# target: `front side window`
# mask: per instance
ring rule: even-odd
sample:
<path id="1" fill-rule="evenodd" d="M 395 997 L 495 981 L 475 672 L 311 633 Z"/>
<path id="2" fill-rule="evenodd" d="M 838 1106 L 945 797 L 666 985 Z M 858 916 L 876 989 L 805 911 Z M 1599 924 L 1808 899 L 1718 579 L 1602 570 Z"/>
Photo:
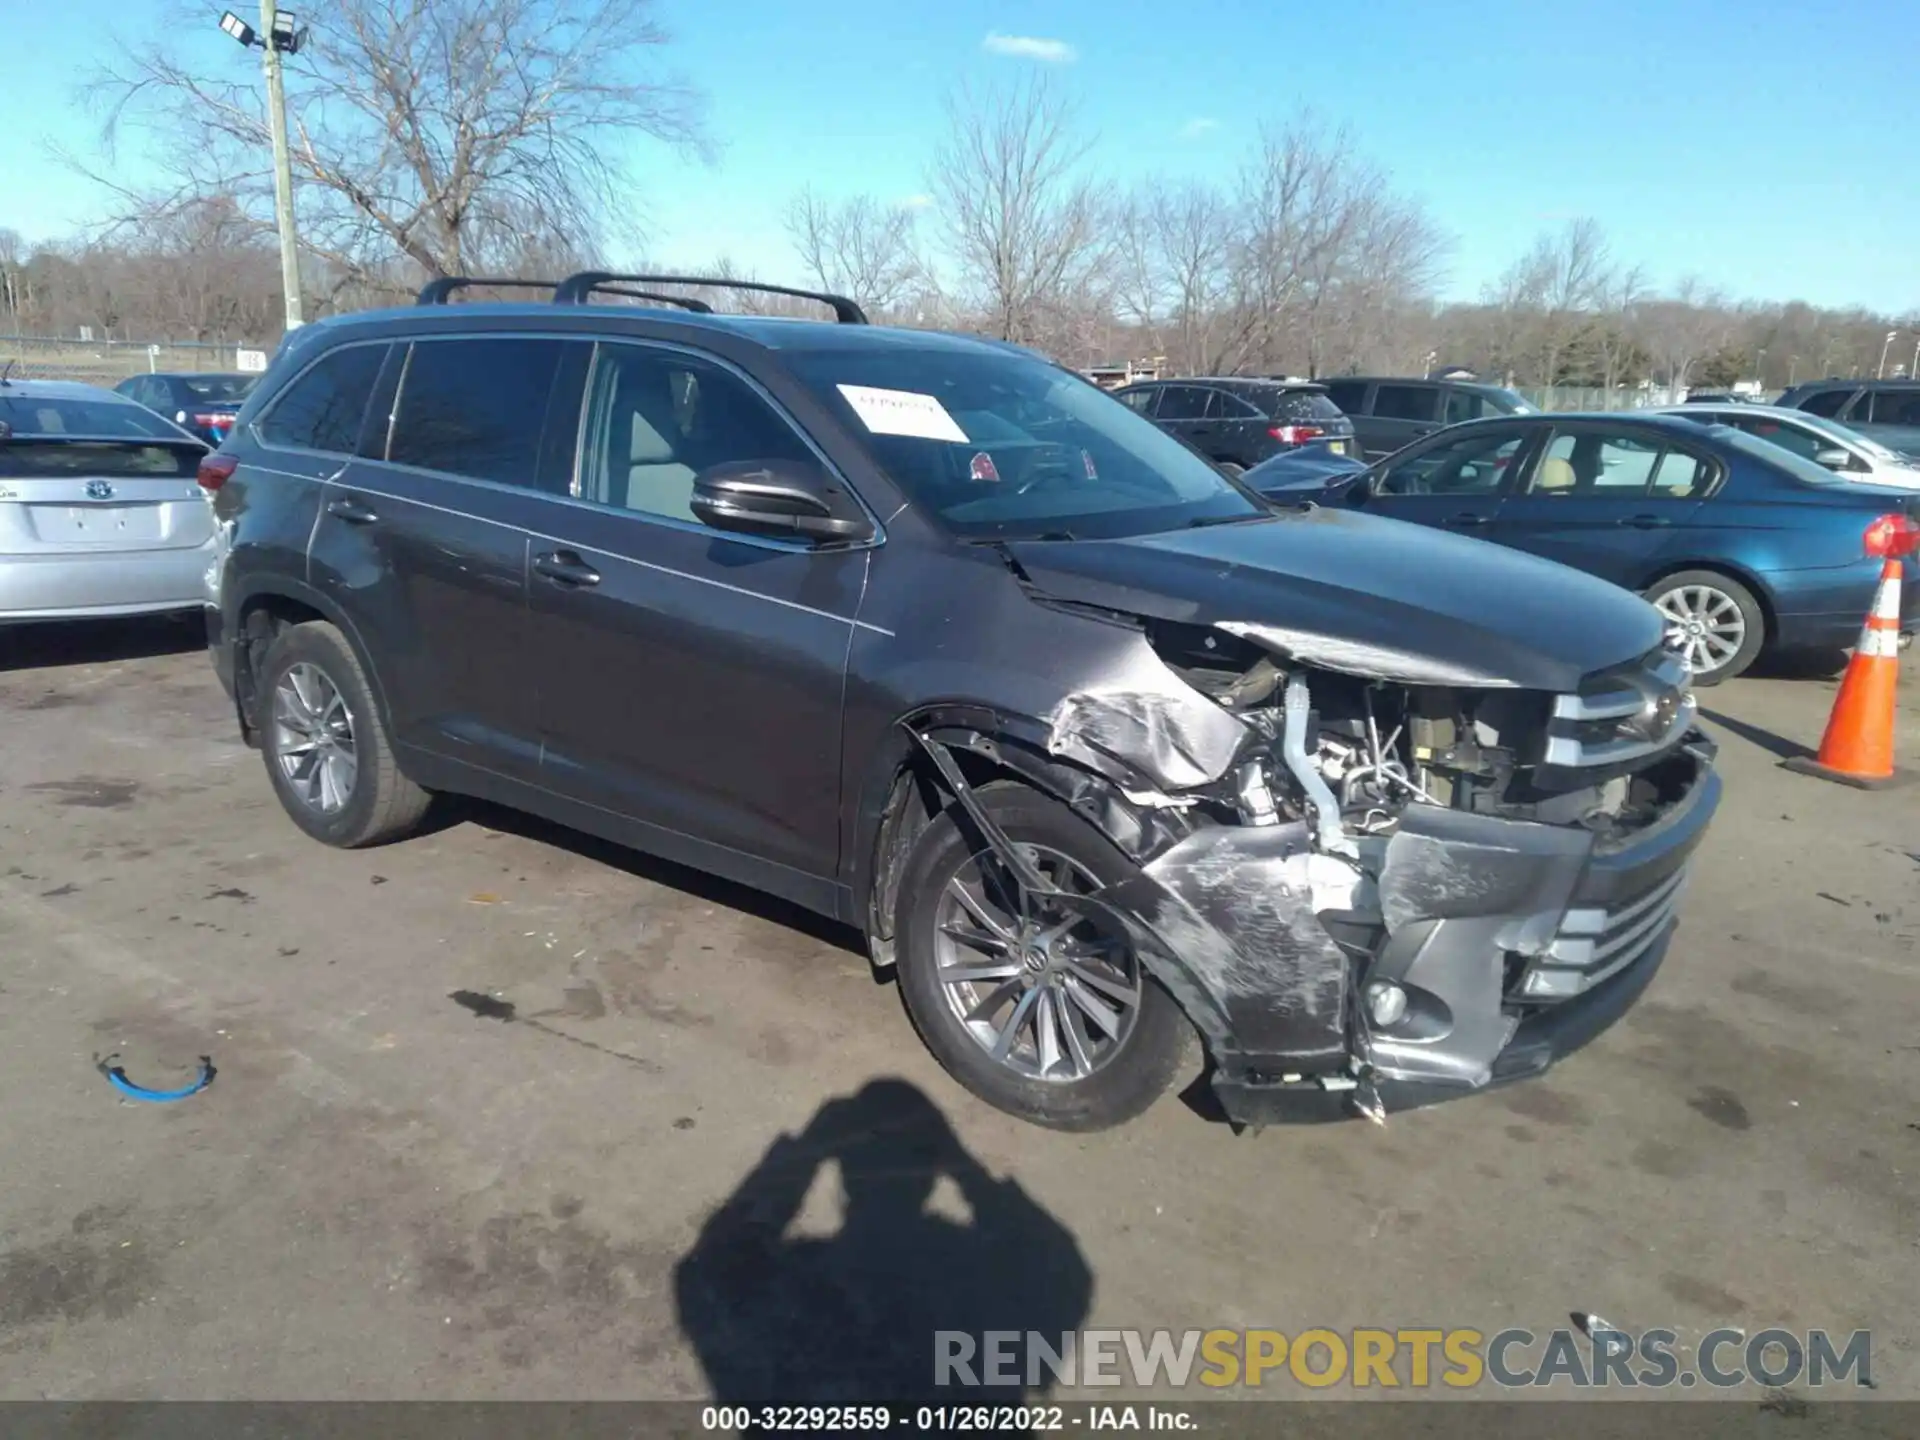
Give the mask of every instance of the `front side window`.
<path id="1" fill-rule="evenodd" d="M 1451 440 L 1387 466 L 1375 488 L 1378 494 L 1400 496 L 1494 494 L 1502 488 L 1511 464 L 1526 440 L 1525 432 L 1495 430 Z"/>
<path id="2" fill-rule="evenodd" d="M 364 414 L 389 346 L 382 344 L 345 346 L 326 355 L 295 380 L 274 402 L 253 428 L 265 443 L 331 453 L 350 454 L 356 446 Z"/>
<path id="3" fill-rule="evenodd" d="M 1870 423 L 1909 426 L 1920 426 L 1920 390 L 1889 390 L 1876 391 L 1862 401 L 1871 400 Z M 1855 418 L 1865 418 L 1859 414 L 1861 406 L 1855 405 Z"/>
<path id="4" fill-rule="evenodd" d="M 1536 468 L 1531 489 L 1537 495 L 1589 498 L 1698 498 L 1709 487 L 1713 472 L 1708 462 L 1653 438 L 1636 434 L 1574 431 L 1554 434 Z"/>
<path id="5" fill-rule="evenodd" d="M 954 534 L 972 539 L 1037 537 L 1111 538 L 1262 517 L 1272 512 L 1182 443 L 1108 396 L 1050 364 L 1023 356 L 931 347 L 924 350 L 823 350 L 788 354 L 791 370 L 862 438 L 898 487 Z"/>
<path id="6" fill-rule="evenodd" d="M 394 463 L 531 488 L 535 485 L 548 398 L 567 343 L 557 339 L 481 338 L 415 342 L 402 377 L 387 458 Z"/>
<path id="7" fill-rule="evenodd" d="M 1151 414 L 1154 400 L 1158 392 L 1152 388 L 1144 388 L 1121 392 L 1117 397 L 1135 411 L 1145 414 Z"/>
<path id="8" fill-rule="evenodd" d="M 621 509 L 697 523 L 690 504 L 696 477 L 705 469 L 728 462 L 818 462 L 796 431 L 742 380 L 718 366 L 672 351 L 605 343 L 598 350 L 590 382 L 586 431 L 575 488 L 579 498 Z"/>
<path id="9" fill-rule="evenodd" d="M 1436 411 L 1436 390 L 1430 387 L 1381 384 L 1376 390 L 1372 409 L 1373 417 L 1421 421 L 1433 419 Z"/>

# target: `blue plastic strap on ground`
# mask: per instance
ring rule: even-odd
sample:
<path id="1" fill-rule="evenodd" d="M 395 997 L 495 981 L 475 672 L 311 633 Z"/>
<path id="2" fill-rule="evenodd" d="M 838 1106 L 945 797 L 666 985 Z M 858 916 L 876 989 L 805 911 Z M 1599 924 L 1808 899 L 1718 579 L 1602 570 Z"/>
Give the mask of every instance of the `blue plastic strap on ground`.
<path id="1" fill-rule="evenodd" d="M 198 1093 L 210 1086 L 216 1072 L 209 1056 L 201 1056 L 200 1071 L 192 1085 L 169 1091 L 156 1091 L 136 1084 L 128 1079 L 123 1068 L 113 1062 L 118 1057 L 111 1057 L 99 1063 L 99 1069 L 113 1087 L 127 1098 L 148 1103 L 166 1103 L 182 1100 Z"/>

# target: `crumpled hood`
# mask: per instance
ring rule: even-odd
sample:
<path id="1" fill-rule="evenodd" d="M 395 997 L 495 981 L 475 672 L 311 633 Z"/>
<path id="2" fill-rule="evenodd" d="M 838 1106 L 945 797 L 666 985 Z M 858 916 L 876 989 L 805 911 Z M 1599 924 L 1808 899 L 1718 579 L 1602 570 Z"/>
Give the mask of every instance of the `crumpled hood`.
<path id="1" fill-rule="evenodd" d="M 1012 541 L 1005 546 L 1039 592 L 1054 598 L 1177 622 L 1221 626 L 1284 650 L 1311 665 L 1420 683 L 1474 683 L 1553 691 L 1573 690 L 1588 673 L 1633 661 L 1661 643 L 1663 626 L 1654 608 L 1626 590 L 1574 569 L 1501 546 L 1363 513 L 1318 507 L 1262 520 L 1114 540 Z"/>

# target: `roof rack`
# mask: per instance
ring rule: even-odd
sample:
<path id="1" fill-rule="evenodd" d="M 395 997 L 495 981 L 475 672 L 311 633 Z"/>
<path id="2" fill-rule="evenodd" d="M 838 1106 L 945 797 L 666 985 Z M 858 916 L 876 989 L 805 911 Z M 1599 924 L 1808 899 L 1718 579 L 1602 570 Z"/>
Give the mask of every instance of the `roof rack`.
<path id="1" fill-rule="evenodd" d="M 553 299 L 556 304 L 586 304 L 593 292 L 625 293 L 609 289 L 614 282 L 690 285 L 782 295 L 815 301 L 827 305 L 841 324 L 869 324 L 868 317 L 855 301 L 840 295 L 750 281 L 704 277 L 613 273 L 585 270 L 570 276 L 554 288 Z"/>
<path id="2" fill-rule="evenodd" d="M 417 293 L 416 304 L 422 306 L 447 304 L 456 291 L 471 287 L 505 287 L 553 291 L 555 287 L 553 281 L 503 277 L 446 276 L 433 279 Z M 690 297 L 679 297 L 606 285 L 597 287 L 602 292 L 681 308 L 695 313 L 710 314 L 713 308 L 704 302 Z"/>
<path id="3" fill-rule="evenodd" d="M 552 281 L 515 278 L 495 278 L 459 275 L 437 277 L 421 288 L 416 297 L 416 304 L 421 306 L 447 304 L 456 291 L 469 287 L 484 286 L 534 289 L 551 289 Z"/>

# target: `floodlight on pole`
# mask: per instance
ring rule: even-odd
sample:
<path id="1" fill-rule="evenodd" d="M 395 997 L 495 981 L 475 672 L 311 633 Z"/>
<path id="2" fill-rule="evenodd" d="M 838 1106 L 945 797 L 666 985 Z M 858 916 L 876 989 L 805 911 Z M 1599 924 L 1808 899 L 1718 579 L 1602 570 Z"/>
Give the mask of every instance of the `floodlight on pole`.
<path id="1" fill-rule="evenodd" d="M 1896 338 L 1898 331 L 1889 330 L 1885 337 L 1877 371 L 1877 378 L 1884 378 L 1887 356 L 1891 343 Z"/>
<path id="2" fill-rule="evenodd" d="M 290 331 L 303 323 L 303 309 L 299 276 L 281 56 L 299 52 L 306 33 L 297 27 L 294 15 L 279 11 L 275 0 L 261 0 L 260 28 L 258 32 L 230 11 L 224 12 L 219 23 L 222 31 L 244 46 L 261 48 L 268 93 L 268 119 L 272 143 L 276 225 L 279 237 L 286 329 Z"/>

